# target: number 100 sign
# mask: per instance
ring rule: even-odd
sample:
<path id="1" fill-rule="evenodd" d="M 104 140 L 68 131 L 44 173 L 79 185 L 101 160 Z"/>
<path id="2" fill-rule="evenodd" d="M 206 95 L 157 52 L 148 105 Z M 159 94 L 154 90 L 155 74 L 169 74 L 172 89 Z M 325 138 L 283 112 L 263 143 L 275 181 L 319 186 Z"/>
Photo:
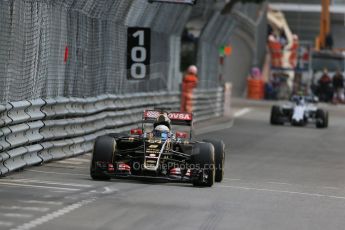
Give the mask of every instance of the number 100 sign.
<path id="1" fill-rule="evenodd" d="M 127 79 L 134 80 L 143 80 L 149 78 L 150 70 L 150 54 L 151 36 L 151 32 L 150 28 L 133 27 L 129 27 L 127 33 Z"/>

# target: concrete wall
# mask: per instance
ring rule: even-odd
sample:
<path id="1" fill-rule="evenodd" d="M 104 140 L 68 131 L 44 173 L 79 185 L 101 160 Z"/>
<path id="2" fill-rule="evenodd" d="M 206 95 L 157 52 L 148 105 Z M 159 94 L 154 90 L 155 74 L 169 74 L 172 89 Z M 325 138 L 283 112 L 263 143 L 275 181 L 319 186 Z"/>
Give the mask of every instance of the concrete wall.
<path id="1" fill-rule="evenodd" d="M 234 35 L 230 38 L 230 42 L 233 47 L 233 52 L 231 56 L 225 58 L 224 65 L 224 80 L 227 81 L 232 82 L 233 86 L 232 93 L 233 96 L 242 96 L 246 88 L 246 79 L 248 75 L 249 71 L 252 66 L 252 61 L 254 57 L 254 52 L 253 47 L 249 40 L 247 35 L 242 32 L 239 28 L 234 33 Z"/>

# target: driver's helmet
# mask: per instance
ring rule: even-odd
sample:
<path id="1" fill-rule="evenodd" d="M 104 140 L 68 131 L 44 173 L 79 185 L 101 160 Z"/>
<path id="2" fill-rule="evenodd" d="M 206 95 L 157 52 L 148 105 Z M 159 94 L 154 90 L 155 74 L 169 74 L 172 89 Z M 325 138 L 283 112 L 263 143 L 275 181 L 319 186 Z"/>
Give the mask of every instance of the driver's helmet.
<path id="1" fill-rule="evenodd" d="M 167 126 L 163 125 L 159 125 L 155 128 L 154 132 L 156 133 L 160 133 L 158 134 L 163 133 L 169 133 L 170 131 L 170 130 Z"/>
<path id="2" fill-rule="evenodd" d="M 154 137 L 163 138 L 161 139 L 166 140 L 170 135 L 169 136 L 170 130 L 167 126 L 163 125 L 158 125 L 153 131 L 153 135 Z"/>
<path id="3" fill-rule="evenodd" d="M 304 97 L 302 96 L 298 96 L 297 101 L 297 105 L 304 105 L 305 103 Z"/>
<path id="4" fill-rule="evenodd" d="M 166 114 L 160 114 L 157 118 L 155 122 L 154 121 L 154 126 L 153 135 L 156 137 L 161 137 L 165 136 L 167 137 L 170 132 L 171 128 L 171 121 Z M 163 135 L 164 132 L 167 135 Z"/>

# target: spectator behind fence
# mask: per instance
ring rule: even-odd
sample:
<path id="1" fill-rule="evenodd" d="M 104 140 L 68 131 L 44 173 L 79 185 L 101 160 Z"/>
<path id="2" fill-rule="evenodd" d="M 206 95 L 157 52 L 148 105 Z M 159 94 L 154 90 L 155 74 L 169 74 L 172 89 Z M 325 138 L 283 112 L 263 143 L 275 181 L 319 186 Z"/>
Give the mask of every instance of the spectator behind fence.
<path id="1" fill-rule="evenodd" d="M 332 94 L 332 89 L 331 85 L 332 81 L 328 73 L 328 69 L 324 69 L 323 75 L 321 77 L 318 81 L 318 95 L 320 99 L 320 101 L 326 102 L 330 102 L 333 95 Z"/>
<path id="2" fill-rule="evenodd" d="M 344 77 L 341 73 L 340 70 L 337 70 L 337 71 L 333 78 L 333 101 L 334 103 L 341 102 L 339 103 L 344 103 Z"/>

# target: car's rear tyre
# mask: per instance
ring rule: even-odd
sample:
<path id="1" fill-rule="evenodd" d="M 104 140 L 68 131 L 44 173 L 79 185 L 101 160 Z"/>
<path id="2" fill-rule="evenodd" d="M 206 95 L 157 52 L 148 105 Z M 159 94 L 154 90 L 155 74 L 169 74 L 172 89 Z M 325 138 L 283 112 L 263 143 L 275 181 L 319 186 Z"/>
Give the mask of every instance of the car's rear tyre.
<path id="1" fill-rule="evenodd" d="M 319 128 L 327 128 L 328 126 L 329 119 L 328 112 L 321 109 L 318 109 L 316 112 L 316 117 L 315 115 L 316 121 L 316 127 Z"/>
<path id="2" fill-rule="evenodd" d="M 214 184 L 215 178 L 215 155 L 214 146 L 210 143 L 196 143 L 193 149 L 192 156 L 192 162 L 194 165 L 193 173 L 192 182 L 194 186 L 205 187 L 210 187 Z"/>
<path id="3" fill-rule="evenodd" d="M 109 163 L 113 163 L 113 159 L 116 146 L 116 144 L 115 139 L 109 136 L 101 136 L 96 139 L 94 146 L 91 163 L 90 168 L 90 174 L 92 179 L 97 180 L 108 180 L 111 178 L 103 172 L 104 168 L 103 170 L 98 167 L 96 163 L 98 162 L 102 162 L 106 164 Z"/>
<path id="4" fill-rule="evenodd" d="M 272 106 L 271 110 L 270 123 L 273 125 L 284 125 L 283 116 L 283 115 L 279 106 L 273 105 L 275 106 Z"/>
<path id="5" fill-rule="evenodd" d="M 214 140 L 208 139 L 210 140 L 204 140 L 204 142 L 206 142 L 210 143 L 214 146 L 215 160 L 215 182 L 220 182 L 223 180 L 224 174 L 225 155 L 225 145 L 223 141 Z"/>

